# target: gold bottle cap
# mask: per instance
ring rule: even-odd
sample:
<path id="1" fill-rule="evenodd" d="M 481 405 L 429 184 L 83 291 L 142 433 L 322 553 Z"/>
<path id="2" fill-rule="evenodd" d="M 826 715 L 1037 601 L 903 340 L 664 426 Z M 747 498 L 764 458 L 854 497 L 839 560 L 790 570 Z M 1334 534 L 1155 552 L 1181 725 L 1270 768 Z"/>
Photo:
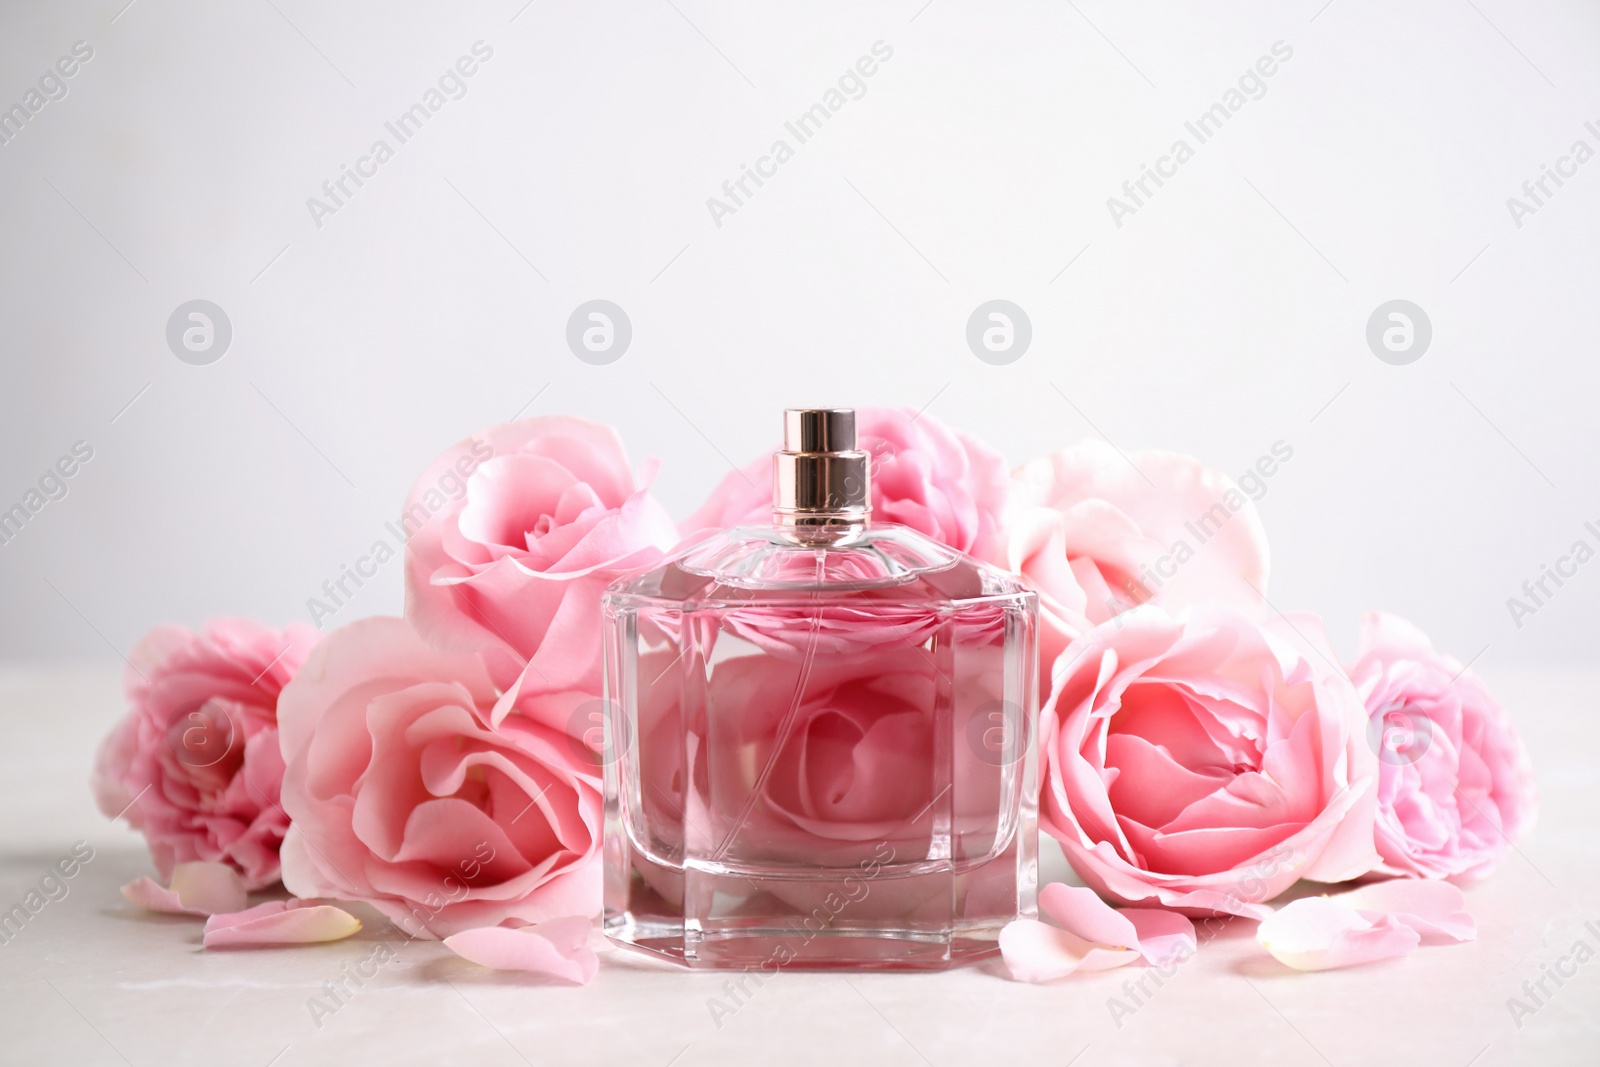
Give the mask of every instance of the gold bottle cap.
<path id="1" fill-rule="evenodd" d="M 852 525 L 866 522 L 870 512 L 870 455 L 856 448 L 855 412 L 848 408 L 786 409 L 784 447 L 774 455 L 774 512 L 779 523 L 789 525 Z"/>

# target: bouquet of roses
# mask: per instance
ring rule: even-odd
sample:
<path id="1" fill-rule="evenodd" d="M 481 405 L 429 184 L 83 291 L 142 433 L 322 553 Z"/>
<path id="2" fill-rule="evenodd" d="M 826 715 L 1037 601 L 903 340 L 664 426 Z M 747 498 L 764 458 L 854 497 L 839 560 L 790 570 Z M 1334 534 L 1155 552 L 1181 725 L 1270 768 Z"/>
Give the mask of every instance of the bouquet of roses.
<path id="1" fill-rule="evenodd" d="M 1292 450 L 1282 444 L 1236 482 L 1182 454 L 1120 452 L 1093 440 L 1012 470 L 994 450 L 922 413 L 867 408 L 858 413 L 861 447 L 872 453 L 872 513 L 1018 574 L 1038 593 L 1041 618 L 1041 820 L 1087 888 L 1050 884 L 1039 893 L 1045 920 L 1017 919 L 1000 936 L 1012 975 L 1031 981 L 1139 961 L 1164 969 L 1189 956 L 1222 916 L 1258 921 L 1260 943 L 1292 968 L 1338 967 L 1402 954 L 1420 943 L 1474 936 L 1457 882 L 1487 875 L 1535 816 L 1530 763 L 1506 714 L 1471 673 L 1401 618 L 1368 615 L 1354 662 L 1339 665 L 1314 615 L 1282 614 L 1267 599 L 1268 551 L 1252 496 Z M 276 630 L 245 620 L 215 619 L 198 632 L 158 626 L 129 655 L 127 713 L 100 747 L 92 780 L 99 806 L 144 834 L 159 875 L 123 887 L 129 901 L 149 909 L 205 916 L 205 947 L 316 942 L 349 936 L 361 923 L 338 903 L 370 905 L 412 939 L 436 939 L 484 966 L 538 970 L 583 983 L 598 966 L 587 939 L 600 906 L 602 589 L 705 531 L 767 518 L 773 493 L 766 459 L 731 473 L 680 528 L 649 491 L 651 468 L 636 476 L 614 429 L 575 418 L 545 417 L 494 427 L 447 450 L 419 478 L 404 505 L 406 618 L 366 618 L 323 635 L 304 623 Z M 1359 886 L 1270 904 L 1300 880 Z M 291 896 L 249 906 L 248 894 L 281 882 Z"/>

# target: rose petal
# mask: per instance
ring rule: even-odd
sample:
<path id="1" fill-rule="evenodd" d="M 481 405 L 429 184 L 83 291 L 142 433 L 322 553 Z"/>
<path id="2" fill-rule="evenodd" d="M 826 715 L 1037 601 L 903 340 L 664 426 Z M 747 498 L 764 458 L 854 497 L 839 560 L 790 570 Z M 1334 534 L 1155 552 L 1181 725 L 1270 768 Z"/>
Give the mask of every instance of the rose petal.
<path id="1" fill-rule="evenodd" d="M 122 886 L 120 890 L 123 897 L 137 906 L 150 911 L 173 914 L 192 914 L 203 915 L 207 913 L 186 909 L 181 903 L 176 892 L 160 885 L 149 877 L 142 877 Z"/>
<path id="2" fill-rule="evenodd" d="M 592 922 L 583 916 L 570 916 L 550 920 L 533 926 L 514 928 L 498 926 L 469 929 L 444 938 L 443 943 L 463 958 L 492 969 L 528 971 L 547 974 L 581 985 L 588 983 L 598 970 L 598 957 L 587 944 Z"/>
<path id="3" fill-rule="evenodd" d="M 219 913 L 240 911 L 247 905 L 247 894 L 242 880 L 236 871 L 226 864 L 211 862 L 178 863 L 173 872 L 170 887 L 163 887 L 146 876 L 120 887 L 124 898 L 145 909 L 163 913 L 208 916 Z"/>
<path id="4" fill-rule="evenodd" d="M 1262 921 L 1257 933 L 1258 941 L 1279 961 L 1296 970 L 1309 971 L 1347 967 L 1401 956 L 1411 951 L 1421 941 L 1418 932 L 1390 915 L 1377 915 L 1372 919 L 1330 897 L 1310 897 L 1293 901 Z"/>
<path id="5" fill-rule="evenodd" d="M 1138 950 L 1138 934 L 1132 923 L 1091 889 L 1052 882 L 1039 891 L 1040 909 L 1061 928 L 1086 941 L 1113 948 Z"/>
<path id="6" fill-rule="evenodd" d="M 241 910 L 247 905 L 247 893 L 242 879 L 232 867 L 218 862 L 189 862 L 176 865 L 169 886 L 176 893 L 185 907 L 211 914 Z"/>
<path id="7" fill-rule="evenodd" d="M 1137 935 L 1137 948 L 1147 963 L 1162 967 L 1190 958 L 1197 949 L 1197 938 L 1192 920 L 1177 912 L 1156 908 L 1127 908 L 1120 911 L 1120 916 L 1132 925 Z"/>
<path id="8" fill-rule="evenodd" d="M 268 902 L 239 912 L 212 915 L 205 924 L 203 943 L 207 949 L 247 946 L 302 944 L 340 940 L 359 931 L 362 925 L 355 917 L 337 907 L 298 900 Z"/>
<path id="9" fill-rule="evenodd" d="M 265 902 L 236 912 L 219 913 L 208 918 L 204 928 L 208 932 L 244 925 L 264 916 L 277 914 L 292 906 L 303 903 L 295 898 L 288 901 L 277 900 Z"/>
<path id="10" fill-rule="evenodd" d="M 999 941 L 1002 956 L 1014 979 L 1027 982 L 1044 982 L 1067 976 L 1078 970 L 1104 970 L 1124 965 L 1140 958 L 1140 954 L 1133 949 L 1108 948 L 1086 940 L 1066 930 L 1033 919 L 1017 919 L 1008 923 L 1000 932 Z"/>
<path id="11" fill-rule="evenodd" d="M 1466 909 L 1465 896 L 1459 888 L 1447 882 L 1427 879 L 1394 879 L 1370 884 L 1330 898 L 1371 918 L 1380 915 L 1389 915 L 1417 932 L 1425 943 L 1473 940 L 1476 935 L 1476 922 Z"/>

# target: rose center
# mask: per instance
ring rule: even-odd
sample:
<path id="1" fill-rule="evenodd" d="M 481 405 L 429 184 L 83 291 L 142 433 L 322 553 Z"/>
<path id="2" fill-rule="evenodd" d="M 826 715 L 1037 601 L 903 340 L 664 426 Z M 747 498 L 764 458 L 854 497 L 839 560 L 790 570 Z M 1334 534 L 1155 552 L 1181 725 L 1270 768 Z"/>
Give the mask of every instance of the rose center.
<path id="1" fill-rule="evenodd" d="M 173 721 L 166 732 L 169 750 L 190 781 L 199 789 L 215 791 L 227 786 L 244 762 L 244 740 L 241 717 L 228 702 L 212 698 Z"/>

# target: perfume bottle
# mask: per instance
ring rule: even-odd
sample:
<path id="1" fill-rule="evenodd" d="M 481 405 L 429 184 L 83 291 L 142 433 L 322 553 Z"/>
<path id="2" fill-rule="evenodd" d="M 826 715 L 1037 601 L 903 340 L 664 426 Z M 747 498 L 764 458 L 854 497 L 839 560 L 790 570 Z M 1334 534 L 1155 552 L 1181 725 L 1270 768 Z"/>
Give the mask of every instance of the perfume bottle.
<path id="1" fill-rule="evenodd" d="M 943 968 L 994 955 L 1005 923 L 1036 912 L 1036 598 L 1015 576 L 974 560 L 904 526 L 871 522 L 868 453 L 856 449 L 854 412 L 848 409 L 787 410 L 783 449 L 774 455 L 774 522 L 726 530 L 680 549 L 658 566 L 615 582 L 606 593 L 604 932 L 619 942 L 694 967 Z"/>

